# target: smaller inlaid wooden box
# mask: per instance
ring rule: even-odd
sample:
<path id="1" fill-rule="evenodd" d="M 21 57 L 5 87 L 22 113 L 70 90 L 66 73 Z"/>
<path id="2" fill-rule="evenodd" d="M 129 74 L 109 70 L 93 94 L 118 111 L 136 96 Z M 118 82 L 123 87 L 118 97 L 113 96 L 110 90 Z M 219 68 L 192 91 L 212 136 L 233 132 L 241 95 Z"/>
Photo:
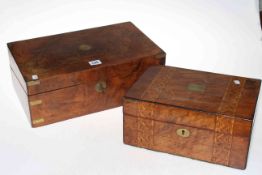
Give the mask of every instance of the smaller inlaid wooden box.
<path id="1" fill-rule="evenodd" d="M 8 47 L 10 51 L 10 63 L 14 86 L 33 127 L 37 127 L 83 115 L 104 110 L 122 105 L 123 101 L 123 96 L 130 87 L 147 68 L 153 65 L 165 64 L 165 52 L 153 42 L 134 25 L 130 22 L 123 23 L 72 32 L 27 40 L 8 43 Z"/>
<path id="2" fill-rule="evenodd" d="M 223 165 L 241 169 L 245 169 L 246 165 L 253 122 L 254 114 L 260 88 L 261 80 L 246 78 L 235 76 L 231 76 L 171 67 L 155 66 L 148 69 L 130 89 L 125 96 L 123 112 L 124 114 L 124 143 L 131 145 L 192 158 Z"/>

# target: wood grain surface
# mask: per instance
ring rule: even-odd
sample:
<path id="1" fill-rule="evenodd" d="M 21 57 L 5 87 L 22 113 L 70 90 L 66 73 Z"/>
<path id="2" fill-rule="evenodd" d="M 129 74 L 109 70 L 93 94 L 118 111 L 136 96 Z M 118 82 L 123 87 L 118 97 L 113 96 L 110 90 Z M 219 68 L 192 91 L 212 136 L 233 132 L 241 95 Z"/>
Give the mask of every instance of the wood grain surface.
<path id="1" fill-rule="evenodd" d="M 159 66 L 154 66 L 147 70 L 125 95 L 123 112 L 124 114 L 124 143 L 131 145 L 153 150 L 174 154 L 241 169 L 245 169 L 246 165 L 255 109 L 260 87 L 260 80 L 196 71 L 178 68 Z M 189 136 L 182 136 L 177 133 L 182 130 L 189 133 Z"/>
<path id="2" fill-rule="evenodd" d="M 165 64 L 165 53 L 136 27 L 130 22 L 118 24 L 79 31 L 56 35 L 27 40 L 8 43 L 8 47 L 10 51 L 10 62 L 11 70 L 14 72 L 16 81 L 15 86 L 21 86 L 22 92 L 27 99 L 23 100 L 23 106 L 29 106 L 29 117 L 31 118 L 33 127 L 40 126 L 91 113 L 115 107 L 122 105 L 122 99 L 127 90 L 149 66 Z M 91 65 L 89 61 L 99 60 L 102 64 Z M 33 75 L 37 75 L 37 80 L 33 79 Z"/>

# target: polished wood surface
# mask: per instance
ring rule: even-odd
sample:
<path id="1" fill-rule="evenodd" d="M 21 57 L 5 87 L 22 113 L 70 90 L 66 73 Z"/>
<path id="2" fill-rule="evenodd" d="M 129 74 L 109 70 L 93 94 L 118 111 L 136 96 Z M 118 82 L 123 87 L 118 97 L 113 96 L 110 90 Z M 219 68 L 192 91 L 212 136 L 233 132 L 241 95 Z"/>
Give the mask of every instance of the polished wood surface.
<path id="1" fill-rule="evenodd" d="M 10 62 L 11 70 L 15 73 L 15 77 L 19 83 L 23 92 L 28 98 L 28 103 L 30 110 L 30 115 L 33 127 L 37 127 L 75 117 L 115 107 L 122 105 L 122 99 L 127 90 L 141 75 L 147 68 L 154 65 L 165 64 L 165 53 L 137 28 L 131 22 L 118 24 L 51 36 L 16 42 L 8 43 L 10 51 Z M 94 60 L 100 60 L 102 64 L 91 66 L 88 62 Z M 32 80 L 32 75 L 38 75 L 38 80 Z"/>
<path id="2" fill-rule="evenodd" d="M 13 57 L 12 59 L 11 66 L 16 74 L 22 74 L 24 80 L 22 81 L 28 82 L 32 81 L 32 75 L 38 75 L 41 85 L 35 86 L 29 86 L 25 87 L 26 92 L 31 95 L 57 89 L 74 85 L 81 83 L 82 79 L 76 75 L 71 74 L 77 72 L 86 71 L 90 69 L 96 69 L 102 67 L 107 67 L 112 65 L 116 65 L 136 59 L 155 56 L 164 57 L 164 52 L 146 36 L 135 26 L 130 22 L 95 28 L 85 30 L 38 38 L 27 40 L 8 43 L 8 47 Z M 100 59 L 102 64 L 94 66 L 89 65 L 89 61 Z M 16 69 L 17 66 L 20 69 Z"/>
<path id="3" fill-rule="evenodd" d="M 259 80 L 241 77 L 218 74 L 200 71 L 194 71 L 186 69 L 160 66 L 156 66 L 149 69 L 146 74 L 143 75 L 127 93 L 126 97 L 148 101 L 191 109 L 213 113 L 234 116 L 245 119 L 253 119 L 261 81 Z"/>
<path id="4" fill-rule="evenodd" d="M 148 69 L 130 89 L 125 96 L 123 112 L 124 114 L 124 143 L 131 145 L 192 158 L 245 170 L 255 109 L 260 87 L 260 80 L 234 76 L 224 75 L 178 68 L 159 66 L 155 66 Z M 182 137 L 176 133 L 179 129 L 186 130 L 191 134 L 187 137 Z"/>

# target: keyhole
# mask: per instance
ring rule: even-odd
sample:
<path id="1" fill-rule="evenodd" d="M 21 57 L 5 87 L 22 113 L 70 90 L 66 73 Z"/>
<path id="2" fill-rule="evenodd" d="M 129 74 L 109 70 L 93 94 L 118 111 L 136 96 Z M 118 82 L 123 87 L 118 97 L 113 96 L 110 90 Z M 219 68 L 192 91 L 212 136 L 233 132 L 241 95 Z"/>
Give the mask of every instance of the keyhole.
<path id="1" fill-rule="evenodd" d="M 189 137 L 190 135 L 190 131 L 186 129 L 182 128 L 181 129 L 177 129 L 176 133 L 178 133 L 176 134 L 182 137 Z"/>

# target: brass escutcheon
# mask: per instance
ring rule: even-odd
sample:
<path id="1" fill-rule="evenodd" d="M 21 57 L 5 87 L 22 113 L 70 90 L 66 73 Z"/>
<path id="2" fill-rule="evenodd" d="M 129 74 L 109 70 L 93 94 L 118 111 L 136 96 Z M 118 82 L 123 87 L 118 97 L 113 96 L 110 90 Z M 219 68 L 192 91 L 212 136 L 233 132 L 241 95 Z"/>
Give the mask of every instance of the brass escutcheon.
<path id="1" fill-rule="evenodd" d="M 189 137 L 190 135 L 190 131 L 184 128 L 180 128 L 182 129 L 177 129 L 176 133 L 178 133 L 176 134 L 182 137 Z"/>
<path id="2" fill-rule="evenodd" d="M 95 86 L 95 90 L 100 93 L 105 91 L 105 90 L 107 86 L 106 82 L 104 81 L 99 81 Z"/>
<path id="3" fill-rule="evenodd" d="M 83 51 L 87 51 L 91 49 L 91 46 L 87 44 L 83 44 L 79 45 L 79 50 Z"/>

